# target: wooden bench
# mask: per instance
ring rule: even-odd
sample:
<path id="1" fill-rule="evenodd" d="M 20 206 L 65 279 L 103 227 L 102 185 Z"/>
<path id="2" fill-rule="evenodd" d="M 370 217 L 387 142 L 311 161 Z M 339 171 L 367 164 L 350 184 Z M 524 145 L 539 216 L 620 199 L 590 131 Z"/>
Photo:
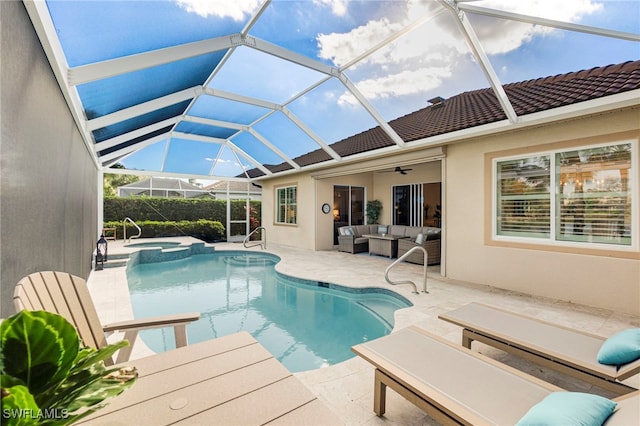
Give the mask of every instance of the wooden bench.
<path id="1" fill-rule="evenodd" d="M 103 228 L 103 230 L 102 234 L 106 240 L 114 240 L 114 242 L 117 238 L 117 228 L 113 227 L 109 227 L 111 228 Z"/>

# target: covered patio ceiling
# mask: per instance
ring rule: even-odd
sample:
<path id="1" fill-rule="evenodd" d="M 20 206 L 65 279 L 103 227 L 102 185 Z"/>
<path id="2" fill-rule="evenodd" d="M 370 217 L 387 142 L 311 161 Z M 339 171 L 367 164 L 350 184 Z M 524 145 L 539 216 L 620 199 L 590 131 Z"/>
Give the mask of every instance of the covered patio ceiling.
<path id="1" fill-rule="evenodd" d="M 389 125 L 389 121 L 458 93 L 490 87 L 503 110 L 507 127 L 523 124 L 505 91 L 503 84 L 640 58 L 639 9 L 637 1 L 505 1 L 495 0 L 359 1 L 337 0 L 100 1 L 24 0 L 25 5 L 89 151 L 102 171 L 215 180 L 250 180 L 247 170 L 259 170 L 260 178 L 307 169 L 318 168 L 319 164 L 301 165 L 295 159 L 321 148 L 328 158 L 322 166 L 353 161 L 338 154 L 330 145 L 377 126 L 393 143 L 398 153 L 409 146 Z M 373 150 L 358 154 L 358 160 L 379 155 Z M 287 171 L 273 172 L 276 164 L 285 164 Z M 427 139 L 410 146 L 430 145 Z M 118 162 L 124 169 L 109 168 Z"/>

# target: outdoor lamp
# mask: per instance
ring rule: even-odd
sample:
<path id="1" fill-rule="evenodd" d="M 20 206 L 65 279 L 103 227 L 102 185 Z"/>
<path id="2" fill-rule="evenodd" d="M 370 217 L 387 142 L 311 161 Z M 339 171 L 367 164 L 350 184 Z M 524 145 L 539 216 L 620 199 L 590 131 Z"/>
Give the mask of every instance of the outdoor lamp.
<path id="1" fill-rule="evenodd" d="M 103 269 L 104 262 L 107 261 L 107 247 L 108 245 L 106 240 L 102 234 L 96 244 L 96 270 L 99 262 L 101 266 L 100 269 Z"/>

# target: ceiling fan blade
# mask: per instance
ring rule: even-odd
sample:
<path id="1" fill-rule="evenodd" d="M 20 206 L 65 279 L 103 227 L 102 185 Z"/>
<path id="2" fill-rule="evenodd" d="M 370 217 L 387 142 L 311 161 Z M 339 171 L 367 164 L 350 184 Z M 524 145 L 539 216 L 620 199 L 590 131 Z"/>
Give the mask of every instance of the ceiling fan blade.
<path id="1" fill-rule="evenodd" d="M 405 175 L 407 171 L 411 171 L 412 170 L 411 168 L 405 169 L 399 166 L 397 166 L 392 170 L 385 170 L 377 171 L 377 173 L 397 173 Z"/>

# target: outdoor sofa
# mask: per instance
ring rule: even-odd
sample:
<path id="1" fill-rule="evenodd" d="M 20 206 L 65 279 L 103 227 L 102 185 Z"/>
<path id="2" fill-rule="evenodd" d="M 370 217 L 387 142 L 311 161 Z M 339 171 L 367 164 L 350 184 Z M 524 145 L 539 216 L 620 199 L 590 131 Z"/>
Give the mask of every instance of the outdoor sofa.
<path id="1" fill-rule="evenodd" d="M 398 240 L 398 258 L 415 246 L 420 245 L 426 249 L 428 254 L 428 265 L 440 264 L 441 252 L 441 232 L 440 228 L 432 227 L 418 227 L 399 225 L 366 225 L 344 226 L 338 228 L 338 250 L 343 252 L 354 253 L 367 252 L 369 248 L 369 239 L 363 235 L 374 234 L 384 234 L 404 236 L 408 238 Z M 423 256 L 421 252 L 415 252 L 406 259 L 408 262 L 423 264 Z M 421 239 L 421 243 L 416 243 L 416 239 Z"/>

